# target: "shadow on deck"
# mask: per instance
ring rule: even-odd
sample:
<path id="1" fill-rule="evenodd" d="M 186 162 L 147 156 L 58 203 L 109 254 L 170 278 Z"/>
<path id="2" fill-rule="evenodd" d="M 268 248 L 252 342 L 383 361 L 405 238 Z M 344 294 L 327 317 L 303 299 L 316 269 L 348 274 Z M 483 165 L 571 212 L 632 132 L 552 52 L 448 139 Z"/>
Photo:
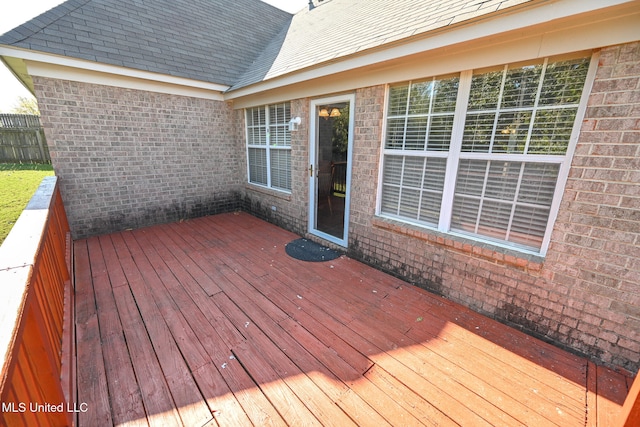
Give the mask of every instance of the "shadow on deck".
<path id="1" fill-rule="evenodd" d="M 319 263 L 294 260 L 286 255 L 283 247 L 297 236 L 244 213 L 221 215 L 75 241 L 75 264 L 78 404 L 87 411 L 79 413 L 79 426 L 134 425 L 236 426 L 247 425 L 359 425 L 374 426 L 447 425 L 612 426 L 631 384 L 631 379 L 594 364 L 348 258 Z"/>

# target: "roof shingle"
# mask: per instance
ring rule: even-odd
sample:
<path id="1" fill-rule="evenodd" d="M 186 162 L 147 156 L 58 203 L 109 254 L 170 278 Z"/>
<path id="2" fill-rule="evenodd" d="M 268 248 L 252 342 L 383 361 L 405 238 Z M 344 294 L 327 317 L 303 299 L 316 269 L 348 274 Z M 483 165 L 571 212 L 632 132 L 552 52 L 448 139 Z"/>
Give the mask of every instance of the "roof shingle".
<path id="1" fill-rule="evenodd" d="M 455 23 L 474 18 L 533 0 L 325 0 L 312 10 L 303 10 L 295 15 L 289 27 L 274 40 L 243 76 L 238 79 L 232 90 L 283 75 L 294 70 L 302 69 L 412 37 L 419 36 L 433 30 L 443 28 Z"/>
<path id="2" fill-rule="evenodd" d="M 312 10 L 303 10 L 293 16 L 258 0 L 107 0 L 70 0 L 0 37 L 1 44 L 180 77 L 231 86 L 231 90 L 247 86 L 293 72 L 404 40 L 410 40 L 464 21 L 492 14 L 497 11 L 536 0 L 325 0 Z"/>
<path id="3" fill-rule="evenodd" d="M 131 68 L 226 85 L 232 85 L 262 51 L 290 20 L 291 15 L 258 0 L 236 0 L 232 2 L 216 0 L 69 0 L 0 37 L 0 44 Z"/>

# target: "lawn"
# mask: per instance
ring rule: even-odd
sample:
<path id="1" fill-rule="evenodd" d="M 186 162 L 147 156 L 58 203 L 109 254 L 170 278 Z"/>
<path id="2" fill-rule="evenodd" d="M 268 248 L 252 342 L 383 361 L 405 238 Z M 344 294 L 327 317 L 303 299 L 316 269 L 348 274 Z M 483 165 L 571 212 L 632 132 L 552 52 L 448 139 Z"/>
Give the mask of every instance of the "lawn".
<path id="1" fill-rule="evenodd" d="M 0 244 L 2 243 L 32 196 L 45 176 L 50 176 L 54 175 L 53 169 L 51 165 L 30 164 L 0 164 Z"/>

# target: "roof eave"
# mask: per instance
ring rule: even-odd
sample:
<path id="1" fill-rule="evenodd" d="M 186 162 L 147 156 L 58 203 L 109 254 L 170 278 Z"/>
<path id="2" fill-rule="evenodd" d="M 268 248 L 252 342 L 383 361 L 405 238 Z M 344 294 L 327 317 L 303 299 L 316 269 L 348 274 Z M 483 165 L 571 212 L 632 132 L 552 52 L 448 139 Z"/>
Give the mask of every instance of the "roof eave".
<path id="1" fill-rule="evenodd" d="M 430 51 L 444 49 L 448 47 L 509 33 L 525 28 L 531 28 L 582 15 L 599 13 L 610 9 L 614 15 L 622 15 L 633 11 L 637 14 L 638 0 L 629 1 L 613 0 L 566 0 L 557 2 L 527 3 L 509 8 L 492 14 L 454 23 L 420 35 L 362 51 L 340 58 L 335 58 L 307 68 L 295 70 L 279 75 L 266 75 L 262 81 L 241 87 L 233 86 L 225 93 L 225 99 L 236 99 L 324 77 L 331 74 L 346 72 Z M 602 18 L 607 18 L 603 13 Z"/>
<path id="2" fill-rule="evenodd" d="M 39 63 L 71 68 L 81 70 L 131 78 L 140 79 L 162 83 L 208 90 L 222 93 L 228 90 L 230 86 L 222 84 L 201 81 L 180 77 L 122 67 L 67 57 L 48 53 L 29 50 L 4 45 L 0 45 L 0 57 L 14 58 L 34 63 Z M 11 70 L 15 75 L 15 70 Z"/>

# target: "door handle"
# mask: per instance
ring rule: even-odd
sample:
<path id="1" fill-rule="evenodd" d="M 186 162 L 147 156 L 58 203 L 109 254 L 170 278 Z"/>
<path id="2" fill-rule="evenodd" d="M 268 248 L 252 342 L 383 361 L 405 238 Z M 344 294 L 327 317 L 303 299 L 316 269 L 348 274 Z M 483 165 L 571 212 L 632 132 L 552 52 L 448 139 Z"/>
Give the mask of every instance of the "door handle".
<path id="1" fill-rule="evenodd" d="M 312 177 L 313 177 L 313 164 L 311 164 L 309 168 L 309 176 Z"/>

